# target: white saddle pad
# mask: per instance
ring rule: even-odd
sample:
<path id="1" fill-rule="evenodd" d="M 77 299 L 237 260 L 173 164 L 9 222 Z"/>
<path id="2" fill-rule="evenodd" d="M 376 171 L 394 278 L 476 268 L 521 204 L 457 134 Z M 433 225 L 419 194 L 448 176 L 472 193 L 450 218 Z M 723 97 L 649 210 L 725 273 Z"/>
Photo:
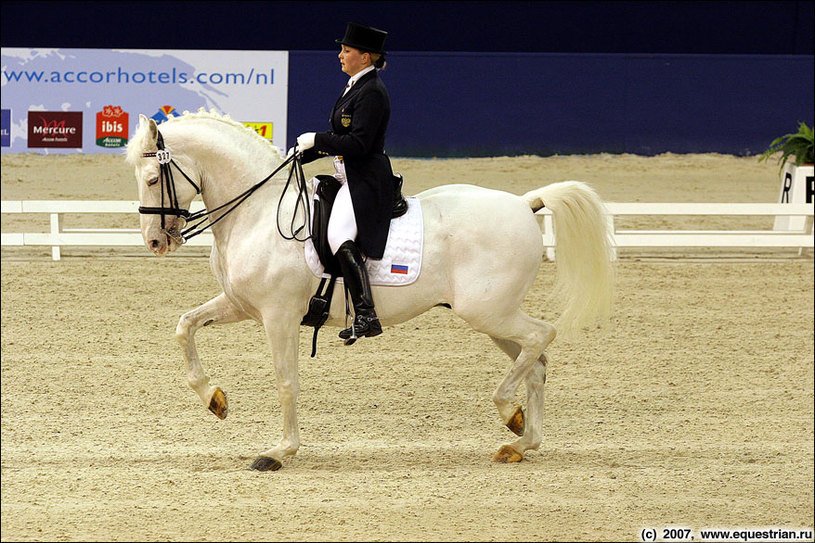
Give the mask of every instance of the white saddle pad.
<path id="1" fill-rule="evenodd" d="M 416 281 L 420 273 L 423 238 L 423 222 L 420 201 L 414 197 L 406 197 L 408 204 L 408 211 L 402 216 L 391 220 L 385 251 L 381 260 L 368 259 L 366 265 L 371 285 L 382 285 L 397 286 L 408 285 Z M 310 238 L 305 243 L 305 256 L 309 267 L 316 277 L 328 277 Z M 343 281 L 340 276 L 338 280 Z"/>

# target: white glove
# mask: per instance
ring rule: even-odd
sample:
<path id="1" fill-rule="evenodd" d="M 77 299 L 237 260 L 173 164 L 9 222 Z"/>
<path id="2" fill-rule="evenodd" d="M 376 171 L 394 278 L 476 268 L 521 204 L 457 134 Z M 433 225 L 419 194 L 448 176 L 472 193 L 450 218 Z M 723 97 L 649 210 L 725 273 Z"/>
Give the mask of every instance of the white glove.
<path id="1" fill-rule="evenodd" d="M 295 147 L 290 147 L 286 155 L 286 159 L 289 159 L 295 152 Z"/>
<path id="2" fill-rule="evenodd" d="M 298 150 L 302 152 L 311 148 L 314 147 L 315 141 L 316 133 L 312 132 L 301 134 L 297 139 Z"/>

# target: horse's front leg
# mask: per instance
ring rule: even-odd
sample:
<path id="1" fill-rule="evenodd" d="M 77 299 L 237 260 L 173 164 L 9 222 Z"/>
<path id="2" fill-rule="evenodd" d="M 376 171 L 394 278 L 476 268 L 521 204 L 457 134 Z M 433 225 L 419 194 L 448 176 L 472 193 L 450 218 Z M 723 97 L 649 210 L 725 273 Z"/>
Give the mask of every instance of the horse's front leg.
<path id="1" fill-rule="evenodd" d="M 247 319 L 248 315 L 236 308 L 223 293 L 180 317 L 176 330 L 176 339 L 183 348 L 189 386 L 196 392 L 206 406 L 217 416 L 221 419 L 226 418 L 228 409 L 226 397 L 220 387 L 213 387 L 209 385 L 209 377 L 204 370 L 199 359 L 194 339 L 195 332 L 203 326 L 236 322 Z"/>
<path id="2" fill-rule="evenodd" d="M 300 317 L 278 315 L 274 318 L 264 318 L 264 325 L 270 342 L 283 421 L 283 436 L 277 446 L 262 452 L 249 468 L 260 471 L 270 471 L 280 469 L 284 457 L 296 454 L 300 445 L 297 415 L 297 400 L 299 392 L 298 359 L 298 338 Z"/>

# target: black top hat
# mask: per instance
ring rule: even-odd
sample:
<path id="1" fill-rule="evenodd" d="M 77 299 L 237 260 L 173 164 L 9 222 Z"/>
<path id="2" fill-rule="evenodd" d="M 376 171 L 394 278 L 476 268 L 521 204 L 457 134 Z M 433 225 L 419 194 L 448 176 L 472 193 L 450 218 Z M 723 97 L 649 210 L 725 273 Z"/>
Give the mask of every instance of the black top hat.
<path id="1" fill-rule="evenodd" d="M 336 43 L 377 54 L 386 54 L 383 48 L 387 32 L 371 27 L 349 22 L 346 29 L 345 36 L 341 39 L 336 39 Z"/>

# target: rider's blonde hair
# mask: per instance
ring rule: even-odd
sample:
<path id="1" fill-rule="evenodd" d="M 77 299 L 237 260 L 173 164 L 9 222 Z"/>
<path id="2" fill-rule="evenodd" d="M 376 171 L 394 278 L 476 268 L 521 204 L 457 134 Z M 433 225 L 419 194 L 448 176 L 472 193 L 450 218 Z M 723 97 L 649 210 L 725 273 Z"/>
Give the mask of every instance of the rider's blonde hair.
<path id="1" fill-rule="evenodd" d="M 373 65 L 377 70 L 381 70 L 385 68 L 386 64 L 385 57 L 381 54 L 373 53 L 369 52 L 370 57 Z"/>

